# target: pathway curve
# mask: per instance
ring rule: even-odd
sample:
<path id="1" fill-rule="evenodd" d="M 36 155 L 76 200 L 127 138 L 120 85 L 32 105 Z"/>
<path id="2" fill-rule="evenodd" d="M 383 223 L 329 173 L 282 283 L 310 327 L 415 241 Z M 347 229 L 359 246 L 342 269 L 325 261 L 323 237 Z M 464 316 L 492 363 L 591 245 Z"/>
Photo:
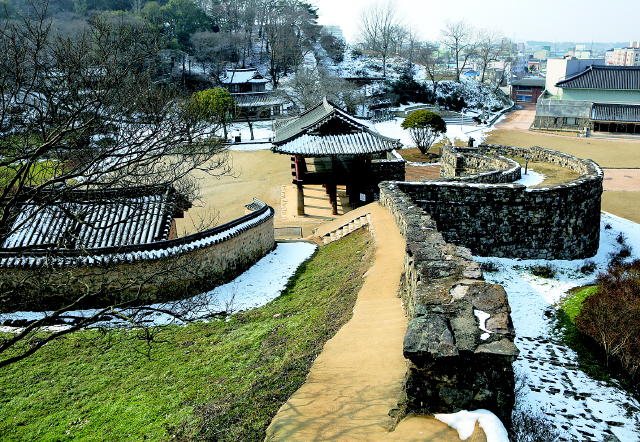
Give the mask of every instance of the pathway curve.
<path id="1" fill-rule="evenodd" d="M 281 408 L 267 430 L 266 441 L 347 441 L 351 442 L 362 441 L 459 441 L 456 431 L 430 417 L 414 417 L 403 420 L 393 432 L 394 419 L 388 413 L 397 406 L 407 366 L 401 347 L 408 322 L 397 294 L 403 269 L 405 242 L 389 212 L 375 202 L 359 208 L 321 227 L 317 233 L 321 235 L 345 223 L 347 218 L 369 213 L 377 247 L 374 264 L 367 273 L 355 305 L 352 319 L 329 341 L 315 361 L 305 383 Z M 480 442 L 486 440 L 482 431 L 477 429 L 467 441 Z"/>

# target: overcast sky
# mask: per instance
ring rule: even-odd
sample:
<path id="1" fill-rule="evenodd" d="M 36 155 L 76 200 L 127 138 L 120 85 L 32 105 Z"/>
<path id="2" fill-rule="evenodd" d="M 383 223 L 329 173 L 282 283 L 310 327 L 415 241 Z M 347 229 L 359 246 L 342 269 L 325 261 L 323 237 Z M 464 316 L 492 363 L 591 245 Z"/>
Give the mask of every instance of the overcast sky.
<path id="1" fill-rule="evenodd" d="M 398 9 L 405 18 L 406 23 L 416 29 L 424 40 L 436 40 L 445 20 L 454 20 L 464 19 L 475 27 L 496 29 L 502 31 L 506 37 L 519 41 L 536 40 L 540 41 L 611 42 L 628 42 L 640 39 L 640 0 L 531 0 L 527 1 L 485 0 L 396 0 Z M 358 28 L 359 11 L 374 0 L 311 0 L 319 9 L 320 18 L 319 23 L 325 25 L 337 25 L 341 27 L 348 41 L 352 43 Z"/>

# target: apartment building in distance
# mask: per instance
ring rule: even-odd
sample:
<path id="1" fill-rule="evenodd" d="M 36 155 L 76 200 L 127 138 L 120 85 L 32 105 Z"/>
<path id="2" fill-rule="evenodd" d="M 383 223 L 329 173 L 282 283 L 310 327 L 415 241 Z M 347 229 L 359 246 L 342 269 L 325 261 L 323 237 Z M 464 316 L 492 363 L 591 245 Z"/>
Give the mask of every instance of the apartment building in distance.
<path id="1" fill-rule="evenodd" d="M 640 66 L 640 41 L 631 41 L 629 47 L 617 48 L 613 50 L 612 61 L 612 65 L 617 66 Z"/>

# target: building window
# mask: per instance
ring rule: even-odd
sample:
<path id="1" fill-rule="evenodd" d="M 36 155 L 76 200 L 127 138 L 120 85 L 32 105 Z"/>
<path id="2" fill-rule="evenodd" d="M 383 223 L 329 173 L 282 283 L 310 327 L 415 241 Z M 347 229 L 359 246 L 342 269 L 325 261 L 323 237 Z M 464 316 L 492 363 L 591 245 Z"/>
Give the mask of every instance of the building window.
<path id="1" fill-rule="evenodd" d="M 576 118 L 566 117 L 565 120 L 565 125 L 568 125 L 573 126 L 577 125 L 577 123 Z"/>
<path id="2" fill-rule="evenodd" d="M 522 86 L 518 85 L 517 88 L 518 91 L 533 91 L 532 86 Z"/>
<path id="3" fill-rule="evenodd" d="M 532 102 L 532 96 L 528 95 L 517 95 L 517 101 L 524 102 Z"/>

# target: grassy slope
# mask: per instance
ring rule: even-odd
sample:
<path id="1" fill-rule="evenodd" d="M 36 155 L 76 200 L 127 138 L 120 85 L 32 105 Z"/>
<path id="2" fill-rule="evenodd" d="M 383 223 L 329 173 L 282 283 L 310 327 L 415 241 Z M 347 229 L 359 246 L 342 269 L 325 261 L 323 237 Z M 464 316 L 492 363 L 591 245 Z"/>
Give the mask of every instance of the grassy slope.
<path id="1" fill-rule="evenodd" d="M 609 381 L 610 377 L 607 368 L 602 362 L 602 352 L 600 348 L 582 335 L 574 323 L 575 318 L 580 312 L 582 303 L 586 298 L 597 290 L 597 286 L 586 286 L 570 291 L 567 296 L 558 304 L 559 308 L 555 312 L 556 323 L 554 327 L 560 338 L 572 349 L 579 355 L 578 361 L 580 368 L 595 379 Z"/>
<path id="2" fill-rule="evenodd" d="M 135 340 L 135 332 L 120 332 L 103 338 L 96 332 L 83 332 L 55 342 L 27 360 L 0 370 L 0 435 L 2 440 L 168 440 L 195 440 L 263 441 L 265 428 L 277 410 L 304 381 L 310 365 L 326 341 L 350 318 L 357 293 L 363 281 L 362 276 L 371 264 L 373 254 L 369 234 L 357 232 L 342 240 L 322 248 L 309 262 L 302 266 L 281 296 L 266 306 L 234 316 L 232 320 L 192 324 L 185 327 L 170 327 L 160 330 L 149 358 L 141 354 L 146 352 L 145 342 Z"/>

